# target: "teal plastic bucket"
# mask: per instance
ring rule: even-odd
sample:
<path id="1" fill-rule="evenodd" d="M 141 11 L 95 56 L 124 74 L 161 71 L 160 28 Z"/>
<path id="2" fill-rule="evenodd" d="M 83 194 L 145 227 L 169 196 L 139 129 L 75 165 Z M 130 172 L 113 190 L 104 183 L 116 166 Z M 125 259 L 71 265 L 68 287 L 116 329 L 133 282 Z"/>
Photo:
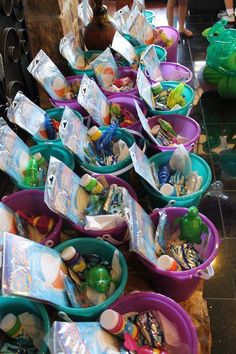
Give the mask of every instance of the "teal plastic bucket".
<path id="1" fill-rule="evenodd" d="M 81 321 L 96 320 L 102 311 L 103 312 L 105 310 L 120 297 L 123 293 L 127 282 L 128 276 L 128 270 L 126 262 L 124 257 L 119 250 L 119 257 L 120 263 L 122 270 L 122 277 L 120 283 L 118 287 L 112 296 L 102 303 L 98 305 L 86 308 L 76 308 L 60 306 L 55 306 L 58 311 L 65 313 L 72 319 Z M 118 249 L 106 241 L 100 239 L 88 238 L 77 238 L 65 242 L 54 248 L 60 253 L 67 247 L 72 246 L 76 249 L 83 255 L 96 253 L 102 257 L 111 264 L 114 251 Z M 63 314 L 58 314 L 63 318 Z"/>
<path id="2" fill-rule="evenodd" d="M 85 74 L 89 77 L 95 77 L 94 71 L 92 69 L 82 70 L 77 69 L 73 68 L 69 63 L 70 70 L 71 69 L 75 75 L 80 75 L 80 76 Z M 103 51 L 93 50 L 87 50 L 89 51 L 85 51 L 84 54 L 86 59 L 90 59 L 93 55 L 98 54 L 99 56 L 102 52 Z"/>
<path id="3" fill-rule="evenodd" d="M 66 148 L 57 144 L 50 143 L 46 143 L 44 144 L 39 144 L 34 146 L 30 148 L 30 154 L 32 155 L 38 152 L 40 152 L 44 158 L 48 161 L 50 160 L 50 156 L 52 156 L 56 158 L 66 164 L 69 168 L 73 170 L 75 166 L 75 162 L 73 154 Z M 33 189 L 44 190 L 44 186 L 37 187 L 27 186 L 22 183 L 16 183 L 17 187 L 20 189 Z"/>
<path id="4" fill-rule="evenodd" d="M 189 153 L 192 163 L 192 170 L 197 171 L 198 175 L 202 176 L 203 180 L 201 189 L 193 194 L 180 197 L 166 196 L 159 193 L 154 190 L 146 181 L 142 179 L 142 183 L 150 198 L 151 202 L 153 208 L 166 206 L 170 201 L 174 201 L 174 206 L 183 207 L 198 206 L 201 198 L 208 188 L 211 182 L 212 178 L 212 173 L 210 168 L 206 161 L 202 158 L 195 154 Z M 173 153 L 172 150 L 168 152 L 159 153 L 153 156 L 149 159 L 150 163 L 153 163 L 158 166 L 167 165 Z"/>
<path id="5" fill-rule="evenodd" d="M 127 158 L 121 161 L 114 165 L 108 166 L 98 166 L 92 165 L 86 162 L 82 162 L 77 156 L 76 158 L 78 161 L 81 168 L 85 171 L 90 174 L 96 173 L 101 174 L 111 174 L 115 176 L 118 176 L 127 180 L 128 178 L 128 174 L 129 172 L 133 167 L 132 161 L 130 156 L 127 157 Z M 124 129 L 118 128 L 115 138 L 120 139 L 121 139 L 126 142 L 127 146 L 130 147 L 134 144 L 135 140 L 134 136 L 126 130 Z M 102 131 L 105 131 L 108 127 L 103 126 L 105 127 L 98 128 Z"/>
<path id="6" fill-rule="evenodd" d="M 140 42 L 135 38 L 129 34 L 124 34 L 124 38 L 128 40 L 133 46 L 139 46 L 140 44 Z"/>
<path id="7" fill-rule="evenodd" d="M 149 107 L 148 106 L 148 111 L 152 116 L 157 115 L 175 114 L 179 114 L 183 115 L 188 116 L 191 110 L 193 101 L 194 101 L 194 95 L 195 95 L 194 91 L 189 85 L 185 84 L 184 87 L 183 96 L 185 97 L 186 103 L 184 106 L 178 109 L 167 111 L 154 110 Z M 180 84 L 179 82 L 173 81 L 162 81 L 161 84 L 164 88 L 165 89 L 167 89 L 174 88 Z"/>
<path id="8" fill-rule="evenodd" d="M 148 23 L 152 24 L 155 18 L 155 13 L 153 11 L 147 10 L 145 10 L 141 13 L 143 14 L 145 18 Z"/>
<path id="9" fill-rule="evenodd" d="M 165 62 L 167 58 L 167 53 L 166 49 L 160 46 L 156 45 L 155 46 L 155 50 L 160 62 Z M 139 57 L 143 51 L 144 52 L 148 45 L 139 45 L 135 47 L 135 48 L 136 53 Z"/>
<path id="10" fill-rule="evenodd" d="M 45 335 L 47 334 L 50 329 L 50 323 L 47 311 L 43 305 L 35 302 L 33 302 L 27 299 L 16 297 L 6 297 L 0 296 L 0 320 L 6 315 L 9 313 L 14 313 L 12 314 L 18 315 L 25 312 L 36 315 L 38 317 L 43 321 Z M 45 343 L 43 342 L 38 353 L 39 354 L 45 354 L 47 351 L 47 347 Z"/>
<path id="11" fill-rule="evenodd" d="M 64 108 L 54 108 L 46 110 L 46 113 L 52 118 L 59 122 L 60 122 L 64 111 Z M 47 139 L 43 139 L 38 137 L 32 137 L 32 138 L 37 144 L 44 143 L 57 143 L 61 144 L 61 142 L 60 138 L 55 139 L 51 140 Z M 73 110 L 73 112 L 83 123 L 83 118 L 81 114 L 77 111 Z"/>

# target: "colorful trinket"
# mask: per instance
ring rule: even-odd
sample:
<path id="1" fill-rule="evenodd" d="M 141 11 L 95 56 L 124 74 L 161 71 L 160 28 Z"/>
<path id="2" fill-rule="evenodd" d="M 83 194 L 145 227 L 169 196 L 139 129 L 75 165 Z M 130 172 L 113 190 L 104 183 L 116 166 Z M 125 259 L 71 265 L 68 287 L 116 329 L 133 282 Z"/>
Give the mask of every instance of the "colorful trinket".
<path id="1" fill-rule="evenodd" d="M 100 318 L 100 324 L 104 329 L 113 334 L 118 336 L 122 336 L 123 337 L 125 333 L 129 333 L 131 337 L 135 339 L 137 337 L 138 333 L 138 329 L 136 325 L 114 310 L 108 309 L 103 312 Z"/>
<path id="2" fill-rule="evenodd" d="M 61 256 L 62 258 L 68 266 L 69 267 L 76 273 L 78 273 L 83 272 L 86 268 L 86 264 L 83 258 L 80 254 L 73 246 L 69 246 L 62 251 Z"/>
<path id="3" fill-rule="evenodd" d="M 109 273 L 105 267 L 98 265 L 94 267 L 90 269 L 89 269 L 86 275 L 86 281 L 88 284 L 90 286 L 96 290 L 97 292 L 102 293 L 106 292 L 109 289 L 111 281 L 111 278 Z"/>

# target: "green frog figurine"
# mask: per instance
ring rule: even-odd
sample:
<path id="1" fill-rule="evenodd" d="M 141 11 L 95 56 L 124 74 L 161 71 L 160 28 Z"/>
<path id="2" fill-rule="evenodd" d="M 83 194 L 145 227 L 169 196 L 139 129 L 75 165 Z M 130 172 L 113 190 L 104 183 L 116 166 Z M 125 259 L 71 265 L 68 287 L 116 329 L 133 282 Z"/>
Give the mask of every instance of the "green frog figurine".
<path id="1" fill-rule="evenodd" d="M 187 214 L 186 214 L 182 217 L 176 218 L 174 224 L 179 224 L 180 226 L 180 240 L 184 240 L 188 242 L 194 243 L 201 244 L 201 237 L 202 233 L 208 233 L 208 229 L 206 225 L 203 222 L 199 215 L 198 209 L 194 206 L 193 206 L 191 207 L 190 207 Z"/>

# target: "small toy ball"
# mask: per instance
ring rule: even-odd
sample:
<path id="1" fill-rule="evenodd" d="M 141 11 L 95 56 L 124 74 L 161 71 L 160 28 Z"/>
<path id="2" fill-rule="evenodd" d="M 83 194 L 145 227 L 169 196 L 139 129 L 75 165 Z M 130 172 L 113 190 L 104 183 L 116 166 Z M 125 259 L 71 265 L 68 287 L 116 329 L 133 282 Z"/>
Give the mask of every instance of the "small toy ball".
<path id="1" fill-rule="evenodd" d="M 92 268 L 87 272 L 86 276 L 86 280 L 89 286 L 96 290 L 97 292 L 102 293 L 106 292 L 109 289 L 111 281 L 111 278 L 109 273 L 105 267 L 99 265 Z"/>
<path id="2" fill-rule="evenodd" d="M 202 233 L 208 233 L 208 229 L 206 225 L 203 222 L 199 215 L 198 216 L 199 213 L 197 208 L 193 206 L 189 208 L 188 213 L 182 217 L 177 218 L 174 223 L 180 225 L 180 240 L 184 240 L 188 242 L 194 243 L 201 244 L 201 237 Z"/>

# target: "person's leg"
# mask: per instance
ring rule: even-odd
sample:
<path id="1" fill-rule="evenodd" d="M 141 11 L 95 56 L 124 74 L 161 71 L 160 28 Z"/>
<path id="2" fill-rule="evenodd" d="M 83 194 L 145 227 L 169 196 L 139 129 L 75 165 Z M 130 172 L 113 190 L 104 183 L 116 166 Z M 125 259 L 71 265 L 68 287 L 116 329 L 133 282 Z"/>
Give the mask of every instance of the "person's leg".
<path id="1" fill-rule="evenodd" d="M 167 17 L 168 25 L 173 27 L 174 15 L 174 11 L 176 0 L 168 0 L 167 7 Z"/>
<path id="2" fill-rule="evenodd" d="M 218 14 L 218 18 L 221 19 L 225 19 L 230 23 L 235 21 L 234 9 L 234 5 L 233 0 L 224 0 L 226 9 L 226 11 L 222 11 Z"/>
<path id="3" fill-rule="evenodd" d="M 178 0 L 179 4 L 178 12 L 179 24 L 179 32 L 184 34 L 188 36 L 192 36 L 192 32 L 185 28 L 185 24 L 187 13 L 187 0 Z"/>

